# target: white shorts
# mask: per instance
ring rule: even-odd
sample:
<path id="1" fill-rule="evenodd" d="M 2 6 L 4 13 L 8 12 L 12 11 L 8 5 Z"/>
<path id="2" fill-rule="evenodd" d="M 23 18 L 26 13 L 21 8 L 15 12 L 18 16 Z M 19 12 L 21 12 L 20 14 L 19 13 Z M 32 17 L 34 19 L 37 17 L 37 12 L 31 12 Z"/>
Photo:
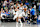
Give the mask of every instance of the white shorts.
<path id="1" fill-rule="evenodd" d="M 14 18 L 15 19 L 18 17 L 22 17 L 22 12 L 21 14 L 15 15 Z"/>
<path id="2" fill-rule="evenodd" d="M 18 17 L 22 17 L 22 13 L 20 14 L 19 15 Z"/>
<path id="3" fill-rule="evenodd" d="M 14 15 L 15 20 L 17 17 L 22 17 L 23 16 L 23 12 L 19 12 L 17 10 L 15 17 Z"/>

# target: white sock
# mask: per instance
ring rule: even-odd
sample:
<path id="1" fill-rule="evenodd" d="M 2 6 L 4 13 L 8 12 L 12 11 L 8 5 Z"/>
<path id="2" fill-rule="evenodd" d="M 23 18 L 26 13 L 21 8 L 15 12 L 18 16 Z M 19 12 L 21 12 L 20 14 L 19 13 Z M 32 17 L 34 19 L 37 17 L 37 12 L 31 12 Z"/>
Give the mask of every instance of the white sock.
<path id="1" fill-rule="evenodd" d="M 21 27 L 23 27 L 23 23 L 21 21 Z"/>
<path id="2" fill-rule="evenodd" d="M 18 25 L 18 22 L 15 23 Z"/>
<path id="3" fill-rule="evenodd" d="M 18 22 L 16 22 L 16 27 L 18 27 Z"/>
<path id="4" fill-rule="evenodd" d="M 21 26 L 19 27 L 23 27 L 23 22 L 22 24 L 21 19 L 18 19 L 18 21 L 20 21 Z"/>
<path id="5" fill-rule="evenodd" d="M 21 25 L 21 23 L 22 23 L 20 18 L 19 20 Z"/>

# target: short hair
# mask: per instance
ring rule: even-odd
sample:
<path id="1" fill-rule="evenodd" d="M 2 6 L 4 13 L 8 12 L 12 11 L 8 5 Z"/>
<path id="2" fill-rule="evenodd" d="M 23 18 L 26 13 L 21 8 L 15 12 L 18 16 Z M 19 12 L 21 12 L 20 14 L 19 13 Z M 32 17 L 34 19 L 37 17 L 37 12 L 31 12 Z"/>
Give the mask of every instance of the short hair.
<path id="1" fill-rule="evenodd" d="M 3 9 L 2 7 L 1 9 Z"/>

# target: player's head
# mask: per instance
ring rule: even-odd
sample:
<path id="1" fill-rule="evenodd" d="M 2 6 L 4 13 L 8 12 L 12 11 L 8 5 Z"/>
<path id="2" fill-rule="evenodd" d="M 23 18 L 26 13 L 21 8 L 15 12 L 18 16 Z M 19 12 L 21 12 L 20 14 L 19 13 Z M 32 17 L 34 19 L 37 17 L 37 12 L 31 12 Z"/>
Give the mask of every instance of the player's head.
<path id="1" fill-rule="evenodd" d="M 22 10 L 27 11 L 27 9 L 25 8 Z"/>
<path id="2" fill-rule="evenodd" d="M 26 3 L 28 2 L 27 0 Z"/>
<path id="3" fill-rule="evenodd" d="M 5 13 L 4 9 L 3 12 L 4 13 Z"/>
<path id="4" fill-rule="evenodd" d="M 12 10 L 12 8 L 9 9 Z"/>
<path id="5" fill-rule="evenodd" d="M 16 3 L 16 6 L 18 6 L 18 3 Z"/>
<path id="6" fill-rule="evenodd" d="M 8 9 L 5 9 L 5 11 L 8 11 Z"/>
<path id="7" fill-rule="evenodd" d="M 6 1 L 8 0 L 4 0 Z"/>
<path id="8" fill-rule="evenodd" d="M 31 6 L 31 10 L 33 7 L 34 6 Z"/>
<path id="9" fill-rule="evenodd" d="M 6 12 L 8 13 L 8 9 Z"/>
<path id="10" fill-rule="evenodd" d="M 25 3 L 24 6 L 26 5 Z"/>
<path id="11" fill-rule="evenodd" d="M 3 10 L 3 8 L 0 9 Z"/>
<path id="12" fill-rule="evenodd" d="M 23 3 L 22 3 L 19 5 L 23 6 Z"/>

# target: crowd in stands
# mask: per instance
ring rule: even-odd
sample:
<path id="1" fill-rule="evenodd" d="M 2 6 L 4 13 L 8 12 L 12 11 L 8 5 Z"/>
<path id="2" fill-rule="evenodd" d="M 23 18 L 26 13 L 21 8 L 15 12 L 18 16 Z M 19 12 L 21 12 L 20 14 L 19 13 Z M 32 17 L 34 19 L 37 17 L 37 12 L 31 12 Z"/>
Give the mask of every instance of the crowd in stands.
<path id="1" fill-rule="evenodd" d="M 35 15 L 36 17 L 38 16 L 36 15 L 36 10 L 37 8 L 36 8 L 37 5 L 36 2 L 34 1 L 31 3 L 31 0 L 30 3 L 29 2 L 28 0 L 25 1 L 24 3 L 22 1 L 17 1 L 17 2 L 10 1 L 9 2 L 6 0 L 5 1 L 1 1 L 1 16 L 3 20 L 6 17 L 7 18 L 7 17 L 10 17 L 11 18 L 12 17 L 13 19 L 14 15 L 16 15 L 15 12 L 19 9 L 21 11 L 22 10 L 22 11 L 24 10 L 27 11 L 27 16 L 26 17 L 28 17 L 28 19 L 31 13 L 32 15 Z M 31 10 L 35 11 L 35 12 L 32 13 L 32 11 Z M 40 6 L 39 6 L 39 9 L 40 9 Z M 34 17 L 34 16 L 31 16 Z M 31 3 L 31 4 L 30 3 Z M 25 9 L 26 9 L 26 10 Z M 31 11 L 31 12 L 30 11 Z"/>

